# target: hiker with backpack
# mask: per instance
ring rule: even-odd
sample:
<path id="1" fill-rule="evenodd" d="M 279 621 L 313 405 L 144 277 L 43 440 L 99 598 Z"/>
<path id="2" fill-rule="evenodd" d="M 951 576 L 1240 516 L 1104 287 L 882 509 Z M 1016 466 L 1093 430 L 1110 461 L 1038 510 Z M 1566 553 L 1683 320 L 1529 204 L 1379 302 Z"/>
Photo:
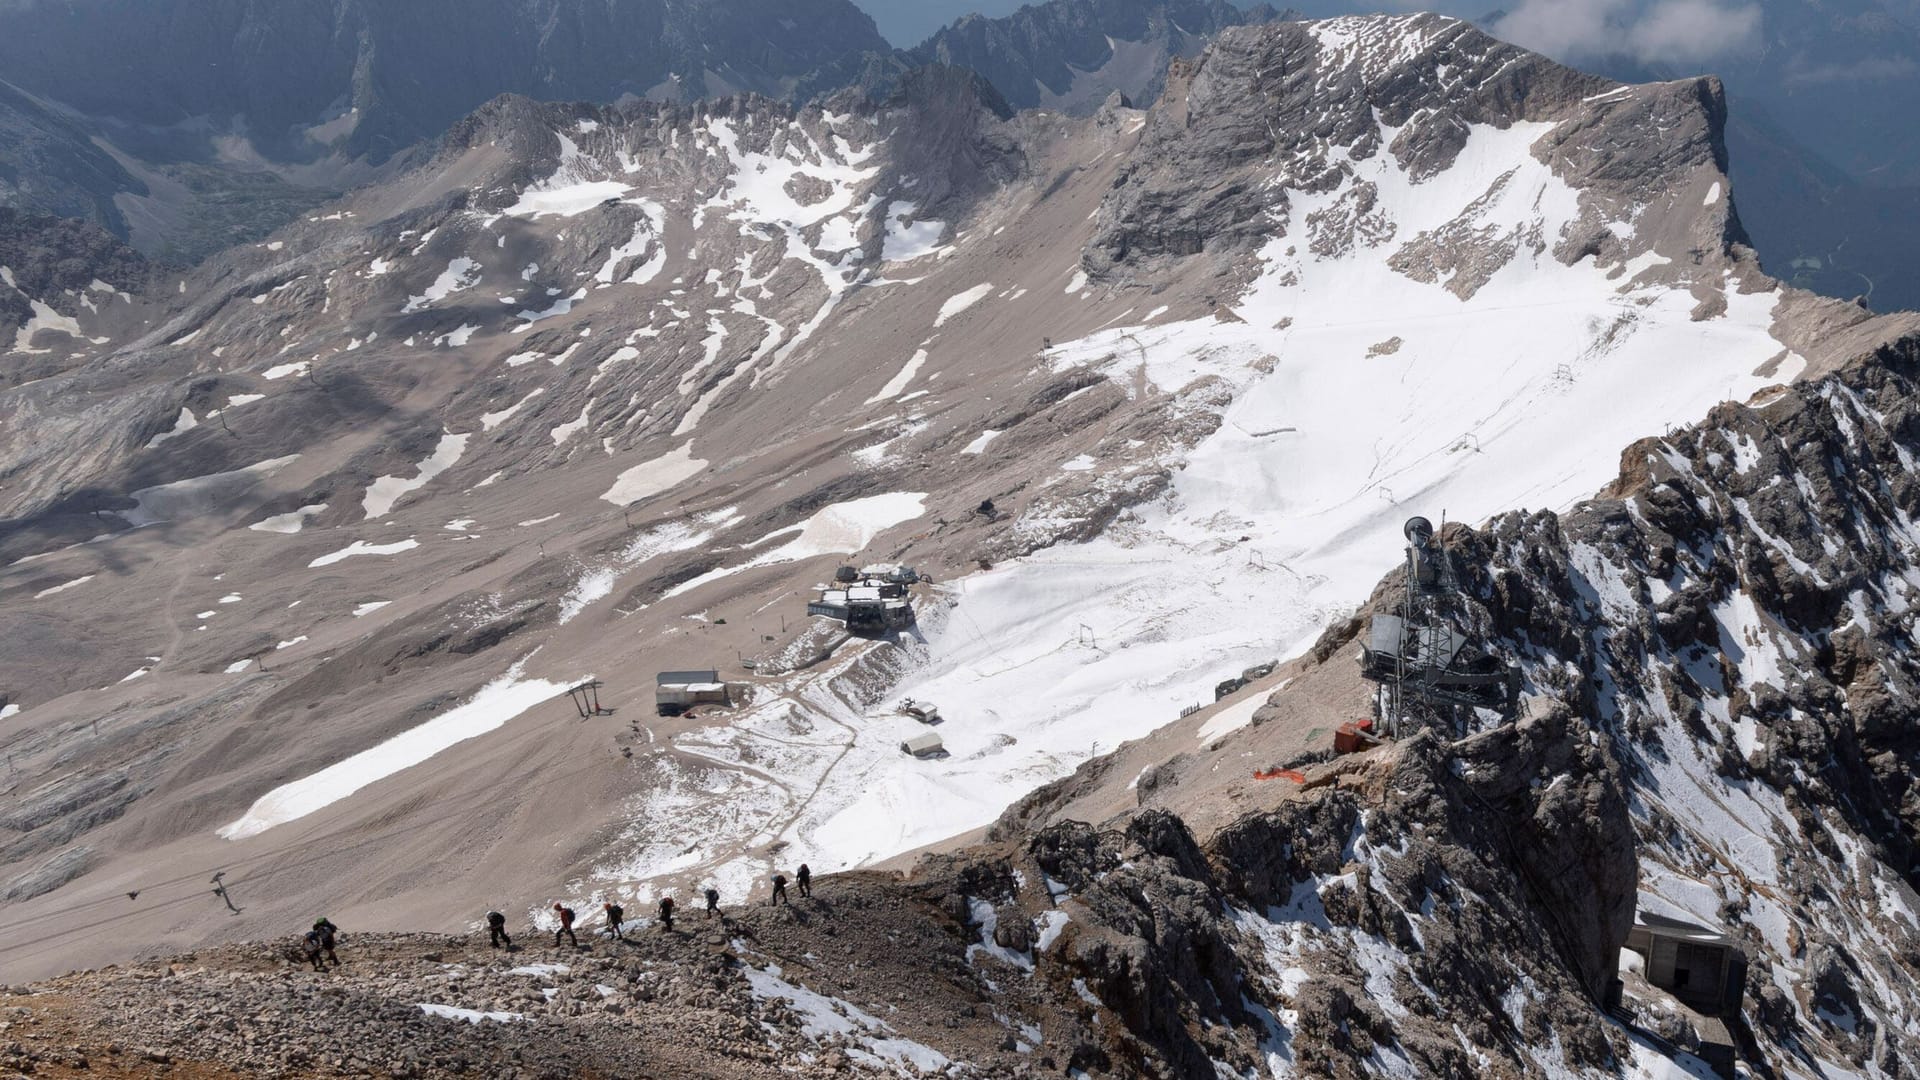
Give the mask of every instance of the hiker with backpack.
<path id="1" fill-rule="evenodd" d="M 710 919 L 719 913 L 719 894 L 716 888 L 710 886 L 705 889 L 706 915 Z"/>
<path id="2" fill-rule="evenodd" d="M 603 906 L 610 933 L 613 938 L 624 941 L 622 927 L 624 911 L 620 905 L 612 902 L 606 902 Z"/>
<path id="3" fill-rule="evenodd" d="M 323 972 L 327 970 L 322 958 L 323 950 L 320 933 L 316 930 L 308 930 L 301 940 L 301 947 L 306 960 L 312 965 L 314 970 Z"/>
<path id="4" fill-rule="evenodd" d="M 797 869 L 796 876 L 799 894 L 803 897 L 811 897 L 811 871 L 807 864 L 803 863 Z"/>
<path id="5" fill-rule="evenodd" d="M 573 927 L 576 916 L 573 910 L 561 903 L 556 903 L 553 907 L 559 918 L 559 926 L 555 933 L 555 948 L 559 948 L 562 935 L 566 936 L 573 946 L 577 948 L 579 944 L 574 932 Z"/>
<path id="6" fill-rule="evenodd" d="M 506 918 L 503 914 L 497 911 L 489 911 L 486 916 L 490 939 L 490 945 L 494 948 L 500 948 L 503 944 L 510 949 L 512 945 L 510 937 L 505 930 Z"/>
<path id="7" fill-rule="evenodd" d="M 336 937 L 339 932 L 338 928 L 324 916 L 314 922 L 312 932 L 317 938 L 319 946 L 335 967 L 340 966 L 340 961 L 335 952 Z"/>
<path id="8" fill-rule="evenodd" d="M 671 897 L 662 897 L 659 904 L 660 921 L 664 930 L 671 931 L 673 927 L 673 916 L 674 902 Z"/>
<path id="9" fill-rule="evenodd" d="M 769 906 L 776 906 L 787 900 L 786 889 L 786 879 L 784 875 L 776 872 L 772 877 L 773 891 Z"/>

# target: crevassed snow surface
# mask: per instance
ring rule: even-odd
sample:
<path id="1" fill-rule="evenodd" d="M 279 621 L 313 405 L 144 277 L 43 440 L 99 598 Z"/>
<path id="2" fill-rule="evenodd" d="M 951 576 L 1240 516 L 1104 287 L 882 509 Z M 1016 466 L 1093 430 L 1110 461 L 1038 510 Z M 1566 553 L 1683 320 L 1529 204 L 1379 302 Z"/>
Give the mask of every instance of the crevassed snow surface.
<path id="1" fill-rule="evenodd" d="M 1612 281 L 1590 259 L 1569 267 L 1525 245 L 1469 299 L 1393 271 L 1387 260 L 1409 240 L 1456 220 L 1478 233 L 1525 235 L 1537 225 L 1550 246 L 1579 212 L 1577 195 L 1527 148 L 1552 125 L 1522 122 L 1504 130 L 1475 126 L 1451 169 L 1416 185 L 1386 152 L 1353 164 L 1394 220 L 1392 238 L 1318 257 L 1300 238 L 1312 234 L 1310 219 L 1350 196 L 1351 181 L 1326 193 L 1288 192 L 1286 229 L 1261 252 L 1265 270 L 1225 317 L 1108 329 L 1050 351 L 1054 366 L 1103 365 L 1124 389 L 1137 371 L 1166 392 L 1215 375 L 1235 393 L 1218 430 L 1181 458 L 1170 497 L 1137 510 L 1138 522 L 1086 543 L 1055 547 L 949 584 L 958 606 L 929 633 L 928 661 L 895 691 L 941 705 L 948 758 L 920 761 L 897 751 L 904 726 L 882 705 L 868 716 L 825 688 L 838 663 L 689 738 L 720 762 L 753 760 L 787 790 L 736 791 L 697 822 L 715 831 L 706 850 L 786 840 L 781 859 L 841 868 L 883 858 L 989 822 L 1010 802 L 1093 756 L 1175 720 L 1184 705 L 1211 700 L 1212 685 L 1252 663 L 1298 651 L 1329 619 L 1352 609 L 1401 554 L 1401 523 L 1415 513 L 1477 522 L 1498 510 L 1567 507 L 1613 478 L 1621 447 L 1761 388 L 1752 370 L 1782 347 L 1768 332 L 1776 296 L 1725 286 L 1726 315 L 1695 322 L 1687 291 Z M 766 802 L 766 814 L 725 816 L 748 799 Z M 819 734 L 775 745 L 798 722 Z M 732 854 L 697 872 L 732 872 Z M 1372 348 L 1397 335 L 1402 345 L 1385 355 Z M 1071 512 L 1038 506 L 1035 519 Z"/>
<path id="2" fill-rule="evenodd" d="M 459 743 L 493 731 L 529 709 L 561 693 L 571 684 L 522 679 L 517 666 L 488 684 L 464 704 L 388 740 L 305 777 L 273 789 L 255 801 L 245 815 L 217 831 L 222 838 L 236 840 L 256 835 L 280 824 L 299 819 L 351 795 L 370 784 L 426 760 Z"/>

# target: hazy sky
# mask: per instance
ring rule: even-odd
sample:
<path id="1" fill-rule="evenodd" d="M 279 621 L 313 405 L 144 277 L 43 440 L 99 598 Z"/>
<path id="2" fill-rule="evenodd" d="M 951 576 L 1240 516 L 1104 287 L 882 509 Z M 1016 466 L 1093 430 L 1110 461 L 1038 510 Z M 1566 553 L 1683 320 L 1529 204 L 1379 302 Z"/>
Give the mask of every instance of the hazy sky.
<path id="1" fill-rule="evenodd" d="M 1503 38 L 1571 63 L 1598 56 L 1631 56 L 1641 61 L 1698 65 L 1750 53 L 1758 44 L 1762 25 L 1758 0 L 1371 0 L 1271 0 L 1277 8 L 1291 6 L 1313 16 L 1367 10 L 1439 10 L 1473 19 L 1502 8 L 1510 14 L 1493 29 Z M 856 0 L 875 20 L 882 34 L 900 48 L 916 44 L 941 26 L 969 12 L 1000 16 L 1019 9 L 1024 0 Z M 1920 0 L 1894 0 L 1893 7 L 1916 8 Z"/>

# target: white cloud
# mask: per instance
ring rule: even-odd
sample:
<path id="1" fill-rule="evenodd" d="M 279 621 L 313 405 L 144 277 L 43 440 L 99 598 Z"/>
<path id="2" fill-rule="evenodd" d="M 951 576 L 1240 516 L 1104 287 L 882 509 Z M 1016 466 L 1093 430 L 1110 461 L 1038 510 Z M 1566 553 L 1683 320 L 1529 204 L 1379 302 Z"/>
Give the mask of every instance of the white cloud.
<path id="1" fill-rule="evenodd" d="M 1757 4 L 1725 4 L 1712 0 L 1665 0 L 1647 7 L 1636 22 L 1627 27 L 1628 52 L 1642 60 L 1680 64 L 1716 60 L 1754 53 L 1761 44 L 1761 11 Z"/>
<path id="2" fill-rule="evenodd" d="M 1628 57 L 1636 61 L 1702 67 L 1755 53 L 1762 43 L 1762 11 L 1756 0 L 1519 0 L 1496 20 L 1486 20 L 1486 28 L 1500 38 L 1567 63 L 1610 57 Z M 1388 0 L 1388 6 L 1403 9 L 1443 10 L 1465 18 L 1482 19 L 1489 5 L 1470 1 L 1432 3 L 1425 0 Z"/>

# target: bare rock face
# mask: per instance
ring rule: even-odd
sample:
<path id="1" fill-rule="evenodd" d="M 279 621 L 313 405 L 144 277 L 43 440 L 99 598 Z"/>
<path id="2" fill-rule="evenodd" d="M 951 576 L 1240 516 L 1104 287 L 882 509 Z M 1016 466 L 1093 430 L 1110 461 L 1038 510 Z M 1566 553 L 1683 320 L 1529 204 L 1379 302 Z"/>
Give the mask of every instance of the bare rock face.
<path id="1" fill-rule="evenodd" d="M 1137 0 L 1059 0 L 1026 7 L 1004 18 L 970 15 L 939 31 L 906 55 L 912 64 L 939 63 L 974 69 L 1001 89 L 1016 107 L 1063 107 L 1072 112 L 1093 112 L 1109 93 L 1122 93 L 1144 105 L 1158 97 L 1170 59 L 1194 54 L 1211 38 L 1230 26 L 1264 22 L 1278 16 L 1269 6 L 1245 11 L 1222 1 L 1180 0 L 1174 3 L 1154 3 Z"/>
<path id="2" fill-rule="evenodd" d="M 1090 272 L 1123 279 L 1161 260 L 1209 253 L 1224 270 L 1228 258 L 1287 234 L 1292 197 L 1286 191 L 1338 198 L 1306 215 L 1289 241 L 1324 258 L 1360 247 L 1384 247 L 1394 268 L 1418 281 L 1442 281 L 1465 300 L 1522 248 L 1571 264 L 1585 257 L 1622 260 L 1630 247 L 1720 252 L 1745 238 L 1723 199 L 1713 214 L 1683 201 L 1697 169 L 1724 170 L 1724 98 L 1717 80 L 1704 79 L 1628 88 L 1533 57 L 1459 21 L 1428 15 L 1390 21 L 1334 20 L 1228 29 L 1200 59 L 1176 66 L 1166 106 L 1156 111 L 1137 154 L 1102 207 L 1099 233 L 1084 261 Z M 1579 193 L 1589 224 L 1562 238 L 1485 222 L 1471 211 L 1439 228 L 1415 233 L 1395 222 L 1366 166 L 1377 155 L 1390 155 L 1415 186 L 1451 167 L 1478 125 L 1499 129 L 1548 121 L 1561 122 L 1533 152 Z M 1631 245 L 1605 223 L 1629 205 L 1653 207 Z"/>
<path id="3" fill-rule="evenodd" d="M 101 228 L 80 220 L 19 211 L 0 204 L 0 266 L 8 271 L 0 283 L 0 346 L 7 359 L 0 367 L 0 385 L 23 382 L 65 370 L 91 351 L 89 337 L 99 335 L 104 328 L 123 329 L 132 322 L 133 294 L 145 293 L 162 277 L 143 255 L 129 248 Z"/>
<path id="4" fill-rule="evenodd" d="M 1633 914 L 1637 874 L 1625 778 L 1605 743 L 1569 708 L 1451 744 L 1427 734 L 1407 741 L 1360 782 L 1315 790 L 1233 821 L 1201 843 L 1166 810 L 1143 810 L 1109 831 L 1066 820 L 1025 832 L 1057 795 L 1045 789 L 1008 813 L 992 833 L 998 843 L 1024 836 L 1023 850 L 1000 871 L 973 877 L 973 888 L 999 890 L 991 905 L 1000 926 L 1018 914 L 1052 929 L 1053 944 L 1034 953 L 1039 972 L 1062 963 L 1074 989 L 1115 1012 L 1128 1036 L 1106 1051 L 1144 1071 L 1190 1074 L 1207 1063 L 1281 1055 L 1303 1069 L 1330 1075 L 1361 1075 L 1376 1054 L 1405 1057 L 1422 1076 L 1474 1069 L 1460 1038 L 1524 1072 L 1531 1059 L 1493 1049 L 1509 1030 L 1535 1045 L 1557 1040 L 1569 1065 L 1609 1068 L 1625 1048 L 1599 1010 Z"/>

